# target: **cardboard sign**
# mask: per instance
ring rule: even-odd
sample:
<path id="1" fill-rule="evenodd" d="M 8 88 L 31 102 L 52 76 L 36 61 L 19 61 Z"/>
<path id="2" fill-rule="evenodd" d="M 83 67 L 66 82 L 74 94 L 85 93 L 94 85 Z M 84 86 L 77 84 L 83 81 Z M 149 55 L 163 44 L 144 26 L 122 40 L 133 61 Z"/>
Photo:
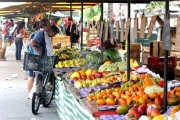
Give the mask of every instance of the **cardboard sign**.
<path id="1" fill-rule="evenodd" d="M 145 15 L 142 15 L 141 21 L 140 32 L 140 38 L 144 38 L 145 29 L 146 19 Z"/>
<path id="2" fill-rule="evenodd" d="M 123 42 L 124 40 L 123 35 L 124 37 L 124 24 L 125 20 L 123 19 L 121 19 L 121 31 L 120 35 L 121 37 L 120 41 Z"/>
<path id="3" fill-rule="evenodd" d="M 152 16 L 148 29 L 147 38 L 150 38 L 152 34 L 153 29 L 157 18 L 157 16 Z"/>
<path id="4" fill-rule="evenodd" d="M 118 41 L 119 35 L 119 21 L 116 21 L 116 38 Z"/>
<path id="5" fill-rule="evenodd" d="M 103 33 L 102 35 L 103 29 L 103 27 L 104 21 L 101 21 L 100 28 L 100 39 L 104 38 L 102 37 Z"/>
<path id="6" fill-rule="evenodd" d="M 180 17 L 178 17 L 177 20 L 176 35 L 175 48 L 176 51 L 180 51 Z"/>
<path id="7" fill-rule="evenodd" d="M 109 22 L 106 22 L 105 35 L 105 40 L 108 40 L 108 32 L 109 26 Z"/>
<path id="8" fill-rule="evenodd" d="M 171 50 L 171 46 L 170 33 L 170 19 L 165 19 L 164 22 L 164 24 L 162 36 L 162 48 L 166 50 Z"/>
<path id="9" fill-rule="evenodd" d="M 134 31 L 133 29 L 134 35 L 134 39 L 138 39 L 138 18 L 134 18 Z"/>
<path id="10" fill-rule="evenodd" d="M 129 18 L 128 17 L 126 24 L 126 29 L 124 37 L 124 40 L 127 40 L 128 38 L 129 31 L 131 19 Z"/>
<path id="11" fill-rule="evenodd" d="M 97 21 L 97 37 L 100 37 L 100 21 Z"/>

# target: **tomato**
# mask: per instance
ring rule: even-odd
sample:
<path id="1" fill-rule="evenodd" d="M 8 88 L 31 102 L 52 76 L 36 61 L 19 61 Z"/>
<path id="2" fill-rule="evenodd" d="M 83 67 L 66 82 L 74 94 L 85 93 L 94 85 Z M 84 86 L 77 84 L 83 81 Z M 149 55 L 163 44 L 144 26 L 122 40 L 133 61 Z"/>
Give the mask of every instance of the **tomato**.
<path id="1" fill-rule="evenodd" d="M 164 85 L 164 81 L 162 80 L 158 82 L 158 85 L 161 87 L 165 86 Z"/>

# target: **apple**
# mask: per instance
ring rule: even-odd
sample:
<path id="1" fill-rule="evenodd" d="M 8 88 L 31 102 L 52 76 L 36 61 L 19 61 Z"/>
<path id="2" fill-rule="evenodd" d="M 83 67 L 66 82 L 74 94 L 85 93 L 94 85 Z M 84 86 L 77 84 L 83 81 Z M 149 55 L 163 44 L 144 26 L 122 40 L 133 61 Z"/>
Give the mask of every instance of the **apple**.
<path id="1" fill-rule="evenodd" d="M 156 109 L 152 110 L 151 116 L 155 117 L 156 116 L 161 115 L 161 113 L 159 109 Z"/>
<path id="2" fill-rule="evenodd" d="M 157 105 L 151 104 L 153 105 L 149 105 L 147 108 L 147 111 L 146 112 L 148 116 L 151 116 L 152 111 L 155 109 L 157 109 L 156 106 Z"/>
<path id="3" fill-rule="evenodd" d="M 156 99 L 155 97 L 155 104 L 162 105 L 163 103 L 163 101 L 161 97 L 157 97 Z"/>
<path id="4" fill-rule="evenodd" d="M 102 72 L 96 72 L 95 75 L 96 78 L 102 78 L 103 76 Z"/>
<path id="5" fill-rule="evenodd" d="M 165 86 L 164 85 L 164 80 L 162 80 L 158 82 L 158 85 L 161 87 Z"/>
<path id="6" fill-rule="evenodd" d="M 138 106 L 133 106 L 133 107 L 129 109 L 128 113 L 130 113 L 134 111 L 138 111 Z"/>
<path id="7" fill-rule="evenodd" d="M 146 114 L 147 106 L 145 105 L 140 105 L 138 108 L 138 113 L 142 115 L 145 115 Z"/>
<path id="8" fill-rule="evenodd" d="M 79 80 L 79 78 L 78 77 L 74 77 L 73 80 L 75 82 Z"/>

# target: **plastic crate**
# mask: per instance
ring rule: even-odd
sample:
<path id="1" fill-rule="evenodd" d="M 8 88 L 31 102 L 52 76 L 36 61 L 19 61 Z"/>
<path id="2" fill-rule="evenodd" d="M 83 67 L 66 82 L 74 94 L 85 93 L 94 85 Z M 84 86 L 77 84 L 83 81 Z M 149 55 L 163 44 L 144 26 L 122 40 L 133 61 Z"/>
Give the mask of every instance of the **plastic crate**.
<path id="1" fill-rule="evenodd" d="M 157 57 L 150 56 L 149 58 L 148 56 L 148 63 L 147 67 L 152 71 L 156 73 L 160 73 L 164 71 L 164 57 L 159 57 L 161 58 Z M 177 65 L 177 57 L 175 56 L 169 56 L 168 59 L 168 69 L 167 67 L 168 71 L 169 72 L 174 72 L 175 69 Z"/>
<path id="2" fill-rule="evenodd" d="M 23 70 L 27 70 L 38 71 L 45 71 L 49 72 L 47 71 L 52 71 L 52 68 L 53 70 L 55 64 L 57 63 L 58 57 L 56 56 L 40 56 L 28 53 L 29 52 L 25 52 L 24 59 Z"/>

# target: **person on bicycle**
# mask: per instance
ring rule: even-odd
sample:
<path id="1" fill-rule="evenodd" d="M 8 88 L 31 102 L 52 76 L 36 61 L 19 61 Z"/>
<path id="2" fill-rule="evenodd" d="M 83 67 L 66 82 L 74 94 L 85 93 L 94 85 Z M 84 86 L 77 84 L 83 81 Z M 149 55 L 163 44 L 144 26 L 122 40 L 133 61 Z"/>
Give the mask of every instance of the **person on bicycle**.
<path id="1" fill-rule="evenodd" d="M 59 34 L 59 31 L 57 27 L 56 26 L 54 27 L 50 26 L 50 23 L 48 19 L 42 19 L 39 24 L 39 28 L 40 26 L 41 30 L 39 30 L 31 41 L 31 43 L 30 43 L 34 50 L 34 53 L 38 55 L 47 56 L 45 55 L 50 56 L 54 55 L 53 54 L 53 48 L 52 44 L 51 37 L 54 37 L 58 32 Z M 30 92 L 31 90 L 34 82 L 34 78 L 31 82 L 32 83 L 29 83 L 31 87 Z"/>

